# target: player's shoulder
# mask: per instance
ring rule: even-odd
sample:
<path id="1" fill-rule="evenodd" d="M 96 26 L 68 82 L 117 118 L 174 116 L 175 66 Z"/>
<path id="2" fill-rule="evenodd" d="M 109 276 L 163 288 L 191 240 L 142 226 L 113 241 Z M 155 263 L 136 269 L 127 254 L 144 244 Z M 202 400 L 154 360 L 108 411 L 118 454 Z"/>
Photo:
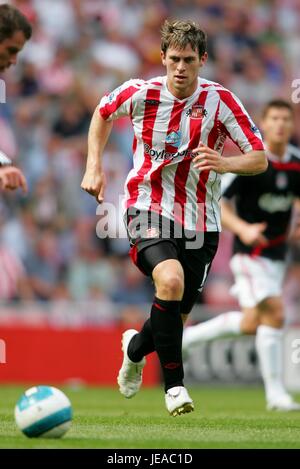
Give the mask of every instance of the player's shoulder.
<path id="1" fill-rule="evenodd" d="M 110 104 L 120 98 L 132 98 L 134 99 L 139 96 L 139 94 L 150 88 L 154 89 L 162 86 L 162 80 L 159 79 L 163 77 L 159 77 L 149 80 L 145 80 L 138 78 L 131 78 L 124 82 L 112 91 L 104 95 L 102 103 L 108 103 Z"/>
<path id="2" fill-rule="evenodd" d="M 207 96 L 206 101 L 218 102 L 222 105 L 223 104 L 231 109 L 236 105 L 241 105 L 240 101 L 234 92 L 225 87 L 221 84 L 213 81 L 200 78 L 199 83 L 199 92 L 207 91 Z"/>
<path id="3" fill-rule="evenodd" d="M 163 85 L 163 78 L 165 77 L 158 76 L 160 77 L 155 77 L 147 80 L 138 78 L 133 78 L 127 81 L 128 85 L 128 86 L 132 86 L 142 91 L 150 89 L 160 89 Z"/>
<path id="4" fill-rule="evenodd" d="M 116 93 L 125 92 L 126 95 L 128 92 L 134 101 L 139 101 L 140 97 L 144 97 L 148 90 L 160 90 L 163 85 L 163 77 L 156 77 L 147 80 L 138 78 L 132 78 L 125 82 L 114 92 Z"/>
<path id="5" fill-rule="evenodd" d="M 287 147 L 288 157 L 289 155 L 289 161 L 293 162 L 294 163 L 299 164 L 299 168 L 300 166 L 300 148 L 295 146 L 291 144 L 290 143 Z"/>
<path id="6" fill-rule="evenodd" d="M 300 148 L 297 147 L 291 144 L 290 143 L 287 147 L 287 157 L 285 162 L 286 164 L 286 169 L 290 171 L 297 179 L 297 184 L 299 184 L 300 174 Z"/>
<path id="7" fill-rule="evenodd" d="M 233 92 L 228 89 L 221 84 L 217 82 L 212 81 L 201 77 L 200 79 L 199 77 L 198 85 L 201 90 L 206 90 L 209 92 L 220 92 L 228 94 L 233 95 Z"/>

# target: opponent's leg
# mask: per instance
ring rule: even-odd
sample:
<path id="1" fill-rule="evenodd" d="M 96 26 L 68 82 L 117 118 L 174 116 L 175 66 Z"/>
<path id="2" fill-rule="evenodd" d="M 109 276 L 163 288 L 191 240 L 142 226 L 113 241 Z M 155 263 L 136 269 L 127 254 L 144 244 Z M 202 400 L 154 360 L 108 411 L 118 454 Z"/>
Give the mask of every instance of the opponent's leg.
<path id="1" fill-rule="evenodd" d="M 270 297 L 261 302 L 258 306 L 261 324 L 258 326 L 256 338 L 256 348 L 260 364 L 262 377 L 264 382 L 267 404 L 268 409 L 287 411 L 294 410 L 300 410 L 300 405 L 293 401 L 292 397 L 287 392 L 283 383 L 283 347 L 282 342 L 283 332 L 282 328 L 283 324 L 283 305 L 280 297 Z"/>
<path id="2" fill-rule="evenodd" d="M 188 350 L 200 343 L 217 339 L 222 337 L 231 336 L 236 336 L 242 334 L 241 329 L 242 313 L 237 311 L 227 312 L 212 319 L 193 326 L 187 327 L 184 332 L 183 337 L 183 350 L 188 353 Z"/>

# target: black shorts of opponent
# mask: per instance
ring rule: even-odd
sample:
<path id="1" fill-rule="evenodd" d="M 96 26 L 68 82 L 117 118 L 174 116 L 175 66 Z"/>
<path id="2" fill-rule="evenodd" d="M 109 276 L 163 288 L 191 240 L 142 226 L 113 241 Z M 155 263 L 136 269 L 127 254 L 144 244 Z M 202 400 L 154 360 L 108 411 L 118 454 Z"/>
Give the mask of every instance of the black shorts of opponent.
<path id="1" fill-rule="evenodd" d="M 140 211 L 134 208 L 129 208 L 125 216 L 125 223 L 130 243 L 130 256 L 135 265 L 146 275 L 151 277 L 153 269 L 161 262 L 168 259 L 176 259 L 183 265 L 185 285 L 183 298 L 181 302 L 181 314 L 188 314 L 191 310 L 203 288 L 206 279 L 218 247 L 219 236 L 219 232 L 199 232 L 197 233 L 183 229 L 181 225 L 175 223 L 155 212 Z"/>

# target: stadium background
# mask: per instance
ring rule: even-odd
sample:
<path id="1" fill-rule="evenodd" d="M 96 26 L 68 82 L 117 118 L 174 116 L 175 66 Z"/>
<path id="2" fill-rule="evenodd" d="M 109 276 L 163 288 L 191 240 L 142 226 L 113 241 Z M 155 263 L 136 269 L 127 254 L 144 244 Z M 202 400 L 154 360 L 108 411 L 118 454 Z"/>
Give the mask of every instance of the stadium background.
<path id="1" fill-rule="evenodd" d="M 33 37 L 20 55 L 19 64 L 2 77 L 6 83 L 7 102 L 0 105 L 0 149 L 8 154 L 23 170 L 29 183 L 29 192 L 26 197 L 19 193 L 1 194 L 0 207 L 0 352 L 0 381 L 114 384 L 121 357 L 119 338 L 124 327 L 138 325 L 147 314 L 152 297 L 152 286 L 131 263 L 128 256 L 128 243 L 126 239 L 100 239 L 95 235 L 98 219 L 96 201 L 79 188 L 85 165 L 87 131 L 92 113 L 101 96 L 131 77 L 147 77 L 165 74 L 160 62 L 159 27 L 166 17 L 192 18 L 200 23 L 208 35 L 209 62 L 201 72 L 204 77 L 221 83 L 236 92 L 257 124 L 263 104 L 271 98 L 280 97 L 291 100 L 293 79 L 300 78 L 300 3 L 296 0 L 265 1 L 179 0 L 20 0 L 11 2 L 27 15 L 33 24 Z M 209 362 L 204 358 L 208 355 L 206 347 L 199 348 L 188 364 L 187 374 L 190 379 L 252 382 L 260 379 L 253 351 L 253 342 L 247 339 L 240 342 L 224 341 L 209 347 Z M 192 316 L 193 320 L 205 319 L 222 311 L 236 309 L 237 305 L 228 292 L 232 279 L 228 266 L 231 238 L 228 233 L 223 233 L 219 250 L 202 297 Z M 131 166 L 131 130 L 128 120 L 117 121 L 104 158 L 108 184 L 105 199 L 117 206 L 124 179 Z M 284 294 L 287 307 L 287 323 L 294 335 L 299 322 L 300 290 L 300 245 L 295 242 L 291 244 L 290 265 Z M 157 363 L 153 359 L 146 373 L 146 383 L 155 384 L 159 379 Z M 292 144 L 300 144 L 300 106 L 295 104 L 296 128 Z M 230 142 L 225 149 L 227 153 L 238 152 Z M 107 354 L 109 349 L 109 364 L 105 364 Z"/>

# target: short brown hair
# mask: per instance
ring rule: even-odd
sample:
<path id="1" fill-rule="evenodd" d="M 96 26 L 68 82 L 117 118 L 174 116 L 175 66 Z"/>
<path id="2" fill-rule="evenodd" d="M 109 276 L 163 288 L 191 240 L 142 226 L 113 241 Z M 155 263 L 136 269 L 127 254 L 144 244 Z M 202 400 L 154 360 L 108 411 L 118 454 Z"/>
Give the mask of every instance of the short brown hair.
<path id="1" fill-rule="evenodd" d="M 273 108 L 282 109 L 288 109 L 291 113 L 292 114 L 294 113 L 292 105 L 289 102 L 282 99 L 274 99 L 265 104 L 265 105 L 262 111 L 262 118 L 264 119 L 266 116 L 269 110 Z"/>
<path id="2" fill-rule="evenodd" d="M 2 42 L 6 39 L 11 38 L 16 31 L 22 31 L 26 39 L 30 39 L 32 33 L 32 29 L 31 25 L 25 16 L 17 9 L 7 4 L 2 4 L 0 7 L 0 42 Z"/>
<path id="3" fill-rule="evenodd" d="M 166 20 L 163 25 L 161 29 L 161 49 L 165 54 L 167 49 L 172 46 L 179 49 L 184 49 L 189 43 L 194 51 L 198 50 L 200 58 L 206 51 L 206 35 L 200 28 L 198 24 L 192 21 L 186 21 L 174 20 L 172 21 Z"/>

